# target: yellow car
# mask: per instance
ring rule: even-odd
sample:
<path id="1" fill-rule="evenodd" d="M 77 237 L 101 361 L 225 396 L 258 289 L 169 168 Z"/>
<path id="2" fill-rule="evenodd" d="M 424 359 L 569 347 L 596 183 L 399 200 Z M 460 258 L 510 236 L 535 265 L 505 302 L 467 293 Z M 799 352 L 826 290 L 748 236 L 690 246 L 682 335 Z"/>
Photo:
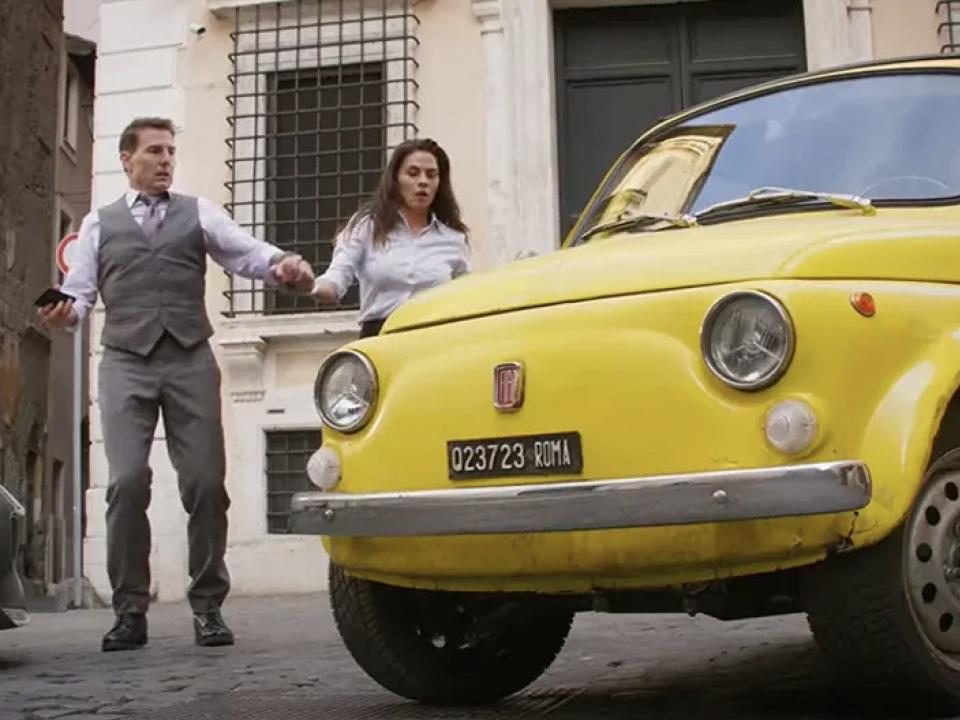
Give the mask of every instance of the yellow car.
<path id="1" fill-rule="evenodd" d="M 324 427 L 323 445 L 309 461 L 308 474 L 320 490 L 294 496 L 293 530 L 326 536 L 333 612 L 346 646 L 369 676 L 399 695 L 430 703 L 483 703 L 516 692 L 540 676 L 561 649 L 576 611 L 704 613 L 723 620 L 806 611 L 814 636 L 846 685 L 855 681 L 932 709 L 960 708 L 960 68 L 960 59 L 930 58 L 853 67 L 783 79 L 710 102 L 668 119 L 641 136 L 607 174 L 559 252 L 462 278 L 410 300 L 390 318 L 382 335 L 354 342 L 323 360 L 314 391 Z"/>

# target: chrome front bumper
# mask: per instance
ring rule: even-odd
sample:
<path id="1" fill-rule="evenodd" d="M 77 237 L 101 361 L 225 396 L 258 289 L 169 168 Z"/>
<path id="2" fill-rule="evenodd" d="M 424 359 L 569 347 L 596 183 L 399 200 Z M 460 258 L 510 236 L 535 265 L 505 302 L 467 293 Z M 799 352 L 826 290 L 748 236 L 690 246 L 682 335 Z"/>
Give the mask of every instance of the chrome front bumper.
<path id="1" fill-rule="evenodd" d="M 850 511 L 864 507 L 871 499 L 871 480 L 866 464 L 856 461 L 837 462 L 609 480 L 367 494 L 309 492 L 296 494 L 292 501 L 291 532 L 332 536 L 419 536 L 547 532 L 680 525 L 810 515 Z"/>

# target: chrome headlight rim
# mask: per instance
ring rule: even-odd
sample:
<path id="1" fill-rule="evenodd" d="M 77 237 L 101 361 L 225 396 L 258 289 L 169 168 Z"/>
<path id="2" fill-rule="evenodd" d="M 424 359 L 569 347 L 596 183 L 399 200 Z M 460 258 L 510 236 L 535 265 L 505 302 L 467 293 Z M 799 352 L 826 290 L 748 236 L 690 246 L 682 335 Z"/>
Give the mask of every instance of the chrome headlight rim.
<path id="1" fill-rule="evenodd" d="M 700 332 L 701 355 L 710 372 L 728 386 L 741 391 L 754 392 L 769 388 L 781 379 L 791 364 L 796 346 L 796 335 L 794 323 L 784 304 L 770 293 L 758 290 L 739 290 L 728 293 L 714 302 L 706 314 Z M 787 343 L 783 356 L 773 371 L 758 380 L 750 382 L 739 380 L 724 373 L 717 365 L 713 356 L 711 338 L 716 320 L 721 312 L 731 303 L 744 298 L 761 299 L 771 306 L 784 324 L 787 334 Z"/>
<path id="2" fill-rule="evenodd" d="M 351 434 L 363 429 L 369 422 L 375 411 L 379 395 L 379 379 L 375 367 L 368 357 L 359 351 L 348 349 L 336 351 L 323 360 L 317 372 L 314 387 L 314 403 L 323 425 L 343 434 Z M 371 392 L 370 401 L 366 412 L 355 421 L 347 425 L 337 423 L 328 417 L 324 411 L 321 399 L 321 389 L 326 375 L 336 362 L 345 356 L 349 356 L 359 360 L 371 378 Z"/>

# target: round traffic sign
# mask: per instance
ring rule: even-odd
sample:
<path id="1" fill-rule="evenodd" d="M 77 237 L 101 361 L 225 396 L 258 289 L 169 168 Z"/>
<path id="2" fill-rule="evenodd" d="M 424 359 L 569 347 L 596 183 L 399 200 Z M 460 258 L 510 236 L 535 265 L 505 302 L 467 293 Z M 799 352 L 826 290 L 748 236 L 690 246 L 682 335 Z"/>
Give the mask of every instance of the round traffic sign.
<path id="1" fill-rule="evenodd" d="M 64 236 L 62 240 L 58 243 L 56 251 L 56 264 L 60 271 L 65 275 L 69 272 L 72 256 L 76 248 L 75 242 L 78 237 L 78 232 L 71 232 Z"/>

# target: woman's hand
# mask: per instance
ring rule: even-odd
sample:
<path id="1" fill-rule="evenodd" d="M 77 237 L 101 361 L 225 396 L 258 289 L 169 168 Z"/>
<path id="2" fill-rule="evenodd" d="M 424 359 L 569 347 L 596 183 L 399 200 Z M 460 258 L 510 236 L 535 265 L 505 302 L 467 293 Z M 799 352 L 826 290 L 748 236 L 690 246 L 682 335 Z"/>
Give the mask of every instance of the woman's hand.
<path id="1" fill-rule="evenodd" d="M 337 304 L 339 298 L 337 289 L 331 282 L 321 279 L 317 279 L 310 294 L 316 301 L 322 305 L 333 305 Z"/>
<path id="2" fill-rule="evenodd" d="M 310 264 L 297 255 L 291 255 L 282 259 L 271 267 L 273 277 L 278 283 L 287 285 L 302 292 L 309 292 L 314 284 L 314 275 Z"/>

